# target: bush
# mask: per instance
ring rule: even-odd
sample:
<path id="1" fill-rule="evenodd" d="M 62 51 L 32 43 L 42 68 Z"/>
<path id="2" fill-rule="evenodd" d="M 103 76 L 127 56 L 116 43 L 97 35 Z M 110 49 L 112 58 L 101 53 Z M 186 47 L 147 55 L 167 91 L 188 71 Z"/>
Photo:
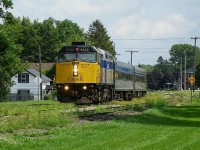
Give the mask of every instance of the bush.
<path id="1" fill-rule="evenodd" d="M 167 100 L 160 99 L 155 102 L 157 103 L 155 103 L 157 108 L 159 108 L 166 107 L 168 104 Z"/>
<path id="2" fill-rule="evenodd" d="M 166 100 L 162 99 L 154 99 L 150 98 L 152 99 L 148 99 L 147 98 L 146 103 L 147 108 L 160 108 L 165 107 L 169 104 L 168 103 Z"/>
<path id="3" fill-rule="evenodd" d="M 146 99 L 146 104 L 147 108 L 153 108 L 155 105 L 155 103 L 153 99 Z"/>

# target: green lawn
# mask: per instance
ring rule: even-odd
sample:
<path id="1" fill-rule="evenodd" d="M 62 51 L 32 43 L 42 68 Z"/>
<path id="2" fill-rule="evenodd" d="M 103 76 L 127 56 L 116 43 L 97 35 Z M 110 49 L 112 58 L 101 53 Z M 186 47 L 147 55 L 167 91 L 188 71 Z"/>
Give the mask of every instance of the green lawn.
<path id="1" fill-rule="evenodd" d="M 181 106 L 170 106 L 162 108 L 151 108 L 136 115 L 132 109 L 114 112 L 111 116 L 106 119 L 100 119 L 94 115 L 93 121 L 89 121 L 91 116 L 81 117 L 80 116 L 88 114 L 79 112 L 77 107 L 72 104 L 62 104 L 52 101 L 29 102 L 19 103 L 0 103 L 0 130 L 0 149 L 61 149 L 66 150 L 71 149 L 78 150 L 76 149 L 85 150 L 91 149 L 97 150 L 136 149 L 138 150 L 143 149 L 157 149 L 181 149 L 186 150 L 190 149 L 192 150 L 199 149 L 200 145 L 200 98 L 193 98 L 193 104 L 189 103 Z M 99 111 L 106 112 L 99 105 L 97 109 Z M 74 112 L 68 112 L 69 109 L 78 110 Z M 125 114 L 118 115 L 121 111 Z M 12 111 L 7 109 L 11 109 L 12 105 Z"/>

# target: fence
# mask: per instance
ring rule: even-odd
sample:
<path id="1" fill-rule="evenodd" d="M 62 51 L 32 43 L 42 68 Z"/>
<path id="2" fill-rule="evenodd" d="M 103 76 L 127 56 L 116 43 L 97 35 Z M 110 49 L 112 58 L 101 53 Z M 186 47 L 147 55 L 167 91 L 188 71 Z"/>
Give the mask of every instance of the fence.
<path id="1" fill-rule="evenodd" d="M 21 94 L 15 93 L 11 93 L 7 96 L 7 100 L 10 101 L 23 101 L 34 100 L 34 94 L 31 93 L 27 94 Z"/>

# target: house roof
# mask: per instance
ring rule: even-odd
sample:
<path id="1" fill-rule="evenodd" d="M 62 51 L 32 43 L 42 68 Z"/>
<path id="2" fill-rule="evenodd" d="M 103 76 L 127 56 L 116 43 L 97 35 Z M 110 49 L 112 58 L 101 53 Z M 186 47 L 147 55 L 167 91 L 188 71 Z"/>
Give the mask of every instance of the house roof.
<path id="1" fill-rule="evenodd" d="M 44 71 L 51 69 L 55 63 L 41 63 L 41 70 Z M 30 68 L 34 68 L 35 70 L 39 71 L 39 63 L 28 63 L 28 67 Z"/>
<path id="2" fill-rule="evenodd" d="M 34 76 L 35 76 L 35 77 L 40 75 L 40 73 L 34 69 L 33 68 L 29 68 L 25 70 L 28 72 Z M 51 79 L 46 76 L 42 74 L 42 78 L 43 82 L 48 82 L 53 81 Z"/>

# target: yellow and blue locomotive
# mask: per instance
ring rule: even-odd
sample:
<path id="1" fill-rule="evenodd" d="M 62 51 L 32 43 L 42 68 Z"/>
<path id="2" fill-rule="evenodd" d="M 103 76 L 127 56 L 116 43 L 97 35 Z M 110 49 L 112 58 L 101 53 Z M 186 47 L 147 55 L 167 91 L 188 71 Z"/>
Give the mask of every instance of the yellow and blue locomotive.
<path id="1" fill-rule="evenodd" d="M 61 102 L 65 102 L 73 100 L 77 100 L 81 98 L 88 98 L 92 102 L 98 102 L 110 100 L 112 99 L 113 95 L 114 84 L 113 79 L 113 66 L 114 61 L 113 56 L 109 53 L 93 46 L 88 46 L 83 42 L 73 42 L 71 46 L 64 46 L 58 53 L 58 61 L 56 64 L 56 73 L 57 95 L 57 99 Z"/>
<path id="2" fill-rule="evenodd" d="M 83 42 L 73 42 L 71 46 L 64 46 L 58 53 L 58 61 L 56 64 L 56 76 L 57 94 L 57 98 L 59 102 L 77 101 L 80 99 L 86 99 L 93 103 L 97 103 L 111 100 L 115 98 L 119 99 L 129 100 L 137 94 L 138 97 L 146 93 L 147 89 L 146 78 L 146 72 L 142 69 L 138 67 L 135 67 L 125 63 L 117 61 L 114 58 L 110 53 L 106 51 L 96 47 L 87 45 Z"/>

